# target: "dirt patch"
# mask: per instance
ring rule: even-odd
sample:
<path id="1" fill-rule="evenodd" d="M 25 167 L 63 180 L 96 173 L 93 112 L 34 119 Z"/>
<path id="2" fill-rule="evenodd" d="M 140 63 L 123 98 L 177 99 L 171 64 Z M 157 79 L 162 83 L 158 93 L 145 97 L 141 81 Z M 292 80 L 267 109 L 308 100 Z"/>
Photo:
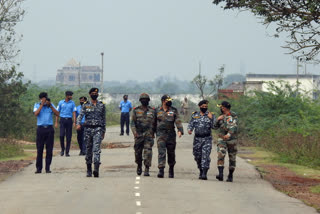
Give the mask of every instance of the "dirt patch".
<path id="1" fill-rule="evenodd" d="M 106 143 L 108 144 L 103 144 L 102 143 L 101 148 L 105 149 L 109 149 L 122 148 L 127 148 L 131 146 L 129 145 L 125 145 L 121 143 Z"/>
<path id="2" fill-rule="evenodd" d="M 303 177 L 298 175 L 286 168 L 281 166 L 269 165 L 261 165 L 260 168 L 262 168 L 262 175 L 264 179 L 268 181 L 277 189 L 287 194 L 292 197 L 296 198 L 303 201 L 307 204 L 314 207 L 320 212 L 320 193 L 312 193 L 310 190 L 311 187 L 318 185 L 320 185 L 320 179 L 315 179 Z"/>
<path id="3" fill-rule="evenodd" d="M 10 161 L 4 161 L 0 162 L 0 181 L 3 181 L 10 176 L 17 172 L 21 170 L 25 167 L 33 163 L 29 160 L 20 160 L 18 161 L 12 160 Z"/>

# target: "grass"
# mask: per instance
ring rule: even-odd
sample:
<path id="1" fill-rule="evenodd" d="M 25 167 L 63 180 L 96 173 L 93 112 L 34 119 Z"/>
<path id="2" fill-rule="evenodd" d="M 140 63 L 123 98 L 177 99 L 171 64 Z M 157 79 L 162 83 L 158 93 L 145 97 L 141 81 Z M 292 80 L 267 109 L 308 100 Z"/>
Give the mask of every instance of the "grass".
<path id="1" fill-rule="evenodd" d="M 316 193 L 320 194 L 320 185 L 316 185 L 318 186 L 314 186 L 310 188 L 310 190 L 312 193 Z"/>
<path id="2" fill-rule="evenodd" d="M 12 161 L 27 160 L 33 160 L 36 155 L 36 153 L 29 152 L 25 152 L 21 155 L 20 155 L 12 157 L 4 158 L 0 158 L 0 161 L 10 161 L 14 160 Z"/>
<path id="3" fill-rule="evenodd" d="M 292 171 L 298 175 L 310 178 L 320 178 L 320 167 L 311 168 L 306 166 L 303 166 L 295 164 L 288 163 L 284 163 L 282 158 L 278 154 L 268 151 L 263 148 L 259 147 L 241 147 L 240 150 L 248 151 L 250 153 L 246 154 L 241 154 L 241 151 L 239 155 L 239 156 L 247 159 L 251 159 L 251 163 L 256 166 L 263 165 L 271 164 L 285 167 Z"/>
<path id="4" fill-rule="evenodd" d="M 0 159 L 8 158 L 17 156 L 22 155 L 24 154 L 22 146 L 18 144 L 18 143 L 11 139 L 1 139 L 0 144 Z"/>

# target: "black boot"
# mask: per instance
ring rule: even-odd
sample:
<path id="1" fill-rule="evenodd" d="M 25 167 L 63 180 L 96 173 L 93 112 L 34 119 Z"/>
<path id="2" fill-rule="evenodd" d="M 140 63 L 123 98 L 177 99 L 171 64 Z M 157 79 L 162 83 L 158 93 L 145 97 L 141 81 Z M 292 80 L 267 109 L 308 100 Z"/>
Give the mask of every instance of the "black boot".
<path id="1" fill-rule="evenodd" d="M 202 171 L 201 178 L 199 179 L 206 180 L 207 180 L 207 176 L 208 168 L 203 168 Z"/>
<path id="2" fill-rule="evenodd" d="M 142 165 L 140 164 L 138 164 L 137 169 L 136 173 L 137 171 L 137 175 L 141 175 L 142 173 Z"/>
<path id="3" fill-rule="evenodd" d="M 149 171 L 149 167 L 147 166 L 145 167 L 144 176 L 150 176 Z"/>
<path id="4" fill-rule="evenodd" d="M 220 174 L 216 176 L 216 179 L 220 180 L 218 181 L 223 181 L 223 173 L 224 167 L 222 166 L 218 166 L 219 173 Z"/>
<path id="5" fill-rule="evenodd" d="M 201 179 L 202 171 L 201 164 L 198 163 L 197 165 L 199 170 L 199 179 Z"/>
<path id="6" fill-rule="evenodd" d="M 159 168 L 159 172 L 157 176 L 159 178 L 163 178 L 164 176 L 164 168 Z"/>
<path id="7" fill-rule="evenodd" d="M 95 163 L 94 165 L 94 169 L 93 173 L 94 177 L 99 177 L 99 167 L 100 163 Z"/>
<path id="8" fill-rule="evenodd" d="M 92 177 L 92 164 L 87 164 L 87 177 Z"/>
<path id="9" fill-rule="evenodd" d="M 169 178 L 174 178 L 174 166 L 170 166 L 169 169 Z"/>
<path id="10" fill-rule="evenodd" d="M 229 182 L 233 182 L 233 173 L 235 169 L 233 168 L 234 169 L 229 169 L 229 172 L 228 177 L 226 181 Z"/>

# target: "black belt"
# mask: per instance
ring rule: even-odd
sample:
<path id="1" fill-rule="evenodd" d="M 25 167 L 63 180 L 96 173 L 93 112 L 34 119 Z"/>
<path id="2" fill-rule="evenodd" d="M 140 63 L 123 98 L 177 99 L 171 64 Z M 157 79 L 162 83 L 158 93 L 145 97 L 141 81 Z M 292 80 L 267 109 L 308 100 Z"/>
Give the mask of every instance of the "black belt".
<path id="1" fill-rule="evenodd" d="M 38 126 L 38 128 L 51 128 L 52 126 L 53 125 L 49 125 L 45 126 Z"/>
<path id="2" fill-rule="evenodd" d="M 103 126 L 97 125 L 84 125 L 84 127 L 89 128 L 96 128 L 101 127 Z"/>
<path id="3" fill-rule="evenodd" d="M 195 137 L 207 137 L 211 136 L 211 134 L 195 134 Z"/>
<path id="4" fill-rule="evenodd" d="M 62 117 L 59 119 L 65 119 L 68 120 L 73 118 L 66 118 Z"/>

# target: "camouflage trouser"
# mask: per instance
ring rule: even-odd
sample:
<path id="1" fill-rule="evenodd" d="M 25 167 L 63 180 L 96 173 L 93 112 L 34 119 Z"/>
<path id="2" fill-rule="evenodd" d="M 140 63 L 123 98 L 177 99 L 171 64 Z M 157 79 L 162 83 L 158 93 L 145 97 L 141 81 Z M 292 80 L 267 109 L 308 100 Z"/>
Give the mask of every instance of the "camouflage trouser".
<path id="1" fill-rule="evenodd" d="M 237 145 L 237 140 L 224 141 L 220 138 L 219 137 L 217 145 L 218 159 L 217 165 L 220 166 L 224 166 L 224 161 L 227 150 L 228 151 L 229 161 L 229 169 L 233 169 L 236 167 L 236 163 Z"/>
<path id="2" fill-rule="evenodd" d="M 212 148 L 212 137 L 210 136 L 206 136 L 208 137 L 196 137 L 194 138 L 193 147 L 193 152 L 194 158 L 197 163 L 198 168 L 205 168 L 209 169 L 210 167 L 210 160 L 211 162 L 210 156 Z"/>
<path id="3" fill-rule="evenodd" d="M 170 166 L 174 166 L 176 162 L 175 159 L 176 138 L 176 135 L 161 135 L 157 137 L 158 156 L 158 168 L 163 168 L 165 167 L 166 159 L 166 153 L 168 153 L 168 165 Z"/>
<path id="4" fill-rule="evenodd" d="M 136 138 L 135 139 L 134 149 L 135 151 L 135 161 L 138 165 L 142 164 L 142 161 L 144 161 L 144 165 L 149 167 L 151 166 L 152 158 L 152 147 L 154 144 L 154 140 L 152 137 L 148 136 L 140 136 Z M 143 151 L 143 155 L 142 157 L 142 153 Z"/>
<path id="5" fill-rule="evenodd" d="M 84 141 L 86 145 L 86 151 L 87 149 L 86 158 L 85 157 L 87 165 L 88 164 L 92 164 L 92 159 L 93 157 L 93 162 L 94 164 L 99 163 L 100 165 L 100 156 L 101 150 L 100 148 L 102 139 L 102 135 L 103 131 L 101 127 L 93 128 L 91 128 L 85 127 L 84 132 Z"/>

